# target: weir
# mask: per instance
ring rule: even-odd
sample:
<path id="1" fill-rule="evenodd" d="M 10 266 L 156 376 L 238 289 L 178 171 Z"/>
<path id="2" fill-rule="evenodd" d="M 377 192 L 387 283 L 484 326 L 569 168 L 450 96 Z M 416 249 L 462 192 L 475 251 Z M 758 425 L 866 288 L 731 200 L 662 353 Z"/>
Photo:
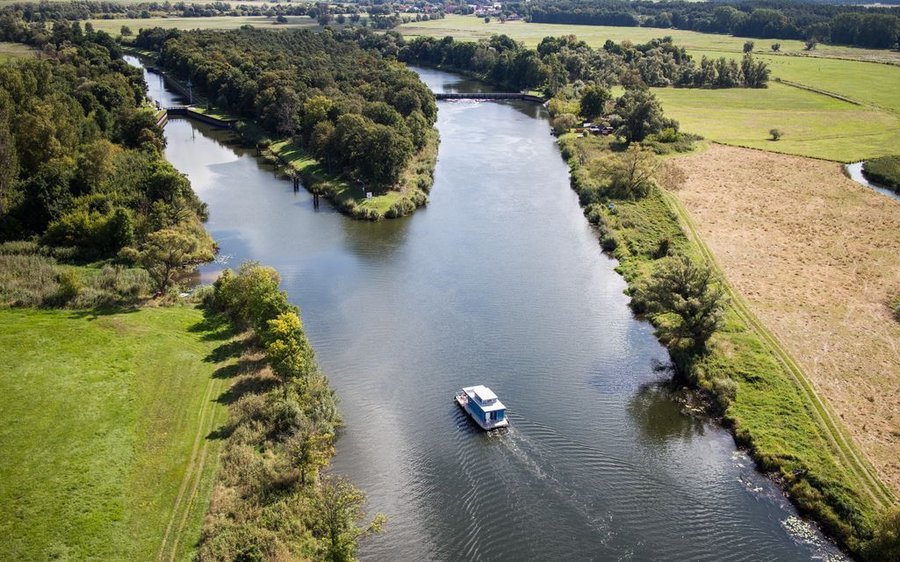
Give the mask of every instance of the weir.
<path id="1" fill-rule="evenodd" d="M 546 100 L 539 96 L 517 92 L 472 92 L 460 93 L 434 92 L 435 99 L 440 100 L 468 99 L 483 100 L 521 100 L 544 104 Z"/>

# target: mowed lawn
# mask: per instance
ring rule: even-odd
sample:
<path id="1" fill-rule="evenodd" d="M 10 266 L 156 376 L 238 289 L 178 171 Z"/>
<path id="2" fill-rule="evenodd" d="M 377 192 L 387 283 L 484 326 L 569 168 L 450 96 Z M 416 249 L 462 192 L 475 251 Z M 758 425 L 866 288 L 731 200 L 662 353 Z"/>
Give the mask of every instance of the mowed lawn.
<path id="1" fill-rule="evenodd" d="M 654 91 L 662 101 L 667 114 L 680 122 L 684 130 L 700 134 L 717 142 L 844 162 L 856 161 L 897 152 L 900 139 L 900 52 L 820 45 L 812 52 L 805 52 L 801 41 L 751 39 L 755 45 L 754 55 L 766 61 L 772 70 L 770 88 L 763 90 L 710 90 L 659 88 Z M 404 35 L 452 36 L 462 40 L 475 40 L 503 32 L 533 48 L 544 36 L 573 34 L 595 47 L 601 47 L 606 40 L 641 42 L 668 35 L 697 59 L 701 56 L 739 58 L 746 38 L 669 29 L 545 24 L 533 24 L 520 21 L 501 23 L 495 19 L 486 25 L 482 19 L 466 16 L 449 16 L 444 19 L 403 25 L 399 28 Z M 807 88 L 848 98 L 858 105 L 792 86 L 776 83 L 775 77 Z M 777 142 L 767 141 L 769 129 L 782 129 L 785 138 Z M 770 44 L 780 42 L 782 54 L 771 54 Z M 893 62 L 898 64 L 878 64 L 870 60 Z"/>
<path id="2" fill-rule="evenodd" d="M 211 490 L 220 441 L 207 437 L 225 421 L 225 406 L 216 402 L 226 387 L 230 352 L 234 347 L 230 328 L 205 322 L 201 312 L 189 306 L 108 313 L 11 309 L 0 310 L 0 498 L 0 534 L 3 538 L 3 560 L 87 559 L 108 560 L 154 560 L 162 548 L 166 557 L 187 558 L 196 541 Z"/>

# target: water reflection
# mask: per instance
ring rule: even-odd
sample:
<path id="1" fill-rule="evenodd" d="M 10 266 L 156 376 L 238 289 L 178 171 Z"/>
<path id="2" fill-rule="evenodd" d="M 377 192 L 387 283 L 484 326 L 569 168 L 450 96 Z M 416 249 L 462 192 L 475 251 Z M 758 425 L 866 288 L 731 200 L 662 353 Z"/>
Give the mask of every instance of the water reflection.
<path id="1" fill-rule="evenodd" d="M 642 385 L 629 402 L 627 411 L 639 428 L 641 438 L 650 445 L 657 444 L 663 445 L 675 439 L 684 441 L 688 441 L 695 436 L 703 436 L 705 423 L 698 419 L 685 413 L 682 405 L 678 399 L 678 390 L 669 381 L 661 381 Z"/>

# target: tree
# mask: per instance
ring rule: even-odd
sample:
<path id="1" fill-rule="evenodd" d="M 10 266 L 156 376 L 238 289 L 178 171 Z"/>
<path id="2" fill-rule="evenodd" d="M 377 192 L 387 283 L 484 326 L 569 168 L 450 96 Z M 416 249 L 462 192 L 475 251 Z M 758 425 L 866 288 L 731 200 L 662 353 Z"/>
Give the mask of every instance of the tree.
<path id="1" fill-rule="evenodd" d="M 703 354 L 709 339 L 722 323 L 724 315 L 724 292 L 710 267 L 696 263 L 686 255 L 665 259 L 659 263 L 648 282 L 640 291 L 650 313 L 664 316 L 659 323 L 658 332 L 662 341 L 672 350 L 686 351 L 690 354 Z"/>
<path id="2" fill-rule="evenodd" d="M 628 90 L 617 101 L 615 107 L 616 113 L 623 119 L 615 134 L 625 138 L 628 143 L 642 141 L 647 136 L 667 128 L 678 130 L 678 123 L 671 119 L 665 118 L 660 104 L 656 97 L 647 88 L 637 88 Z"/>
<path id="3" fill-rule="evenodd" d="M 265 342 L 270 364 L 274 372 L 282 381 L 285 386 L 292 380 L 303 380 L 310 374 L 315 364 L 313 351 L 304 333 L 299 315 L 294 310 L 280 314 L 274 318 L 269 320 L 265 334 L 260 334 Z"/>
<path id="4" fill-rule="evenodd" d="M 743 45 L 743 53 L 751 53 L 754 47 L 754 43 L 755 42 L 747 40 Z"/>
<path id="5" fill-rule="evenodd" d="M 279 14 L 276 18 L 276 22 L 279 24 L 284 24 L 288 22 L 288 21 L 287 17 L 282 14 Z"/>
<path id="6" fill-rule="evenodd" d="M 591 85 L 584 88 L 580 102 L 579 109 L 582 116 L 588 120 L 592 120 L 605 114 L 605 109 L 606 105 L 612 98 L 610 91 L 602 86 L 596 85 Z"/>
<path id="7" fill-rule="evenodd" d="M 804 48 L 806 51 L 810 51 L 815 49 L 816 45 L 818 44 L 818 40 L 816 38 L 812 37 L 806 40 L 804 44 Z"/>
<path id="8" fill-rule="evenodd" d="M 162 294 L 168 289 L 177 274 L 213 259 L 213 241 L 200 225 L 192 229 L 184 228 L 168 228 L 151 233 L 139 250 L 126 252 L 126 256 L 131 257 L 142 267 L 146 269 L 156 284 L 157 291 Z"/>
<path id="9" fill-rule="evenodd" d="M 637 144 L 631 144 L 626 151 L 598 161 L 596 172 L 608 178 L 610 183 L 606 193 L 610 196 L 625 199 L 637 199 L 647 196 L 656 184 L 655 175 L 658 165 L 658 160 L 654 152 Z"/>
<path id="10" fill-rule="evenodd" d="M 781 47 L 780 43 L 776 43 L 778 42 L 771 44 L 771 46 L 770 47 L 773 52 L 779 52 Z"/>
<path id="11" fill-rule="evenodd" d="M 365 496 L 346 479 L 341 477 L 327 477 L 322 482 L 315 503 L 317 515 L 315 519 L 316 534 L 324 538 L 322 557 L 332 562 L 346 562 L 354 559 L 358 539 L 382 531 L 386 518 L 381 514 L 376 515 L 371 523 L 363 527 L 357 526 L 363 515 L 362 508 L 365 501 Z"/>
<path id="12" fill-rule="evenodd" d="M 775 128 L 771 129 L 770 129 L 769 133 L 771 137 L 771 140 L 776 141 L 777 141 L 783 136 L 783 132 L 779 129 Z"/>
<path id="13" fill-rule="evenodd" d="M 894 507 L 882 515 L 871 540 L 866 543 L 863 548 L 864 559 L 874 561 L 900 560 L 900 508 Z"/>
<path id="14" fill-rule="evenodd" d="M 129 26 L 123 25 L 120 30 L 120 34 L 124 37 L 128 37 L 132 35 L 132 31 Z"/>
<path id="15" fill-rule="evenodd" d="M 553 118 L 551 122 L 552 127 L 555 134 L 560 135 L 567 133 L 571 129 L 576 126 L 578 122 L 576 116 L 570 113 L 562 113 Z"/>
<path id="16" fill-rule="evenodd" d="M 287 447 L 291 462 L 300 472 L 301 485 L 305 486 L 307 482 L 307 475 L 311 474 L 314 481 L 317 468 L 326 466 L 334 454 L 333 435 L 329 433 L 323 433 L 313 426 L 303 427 L 288 440 Z"/>

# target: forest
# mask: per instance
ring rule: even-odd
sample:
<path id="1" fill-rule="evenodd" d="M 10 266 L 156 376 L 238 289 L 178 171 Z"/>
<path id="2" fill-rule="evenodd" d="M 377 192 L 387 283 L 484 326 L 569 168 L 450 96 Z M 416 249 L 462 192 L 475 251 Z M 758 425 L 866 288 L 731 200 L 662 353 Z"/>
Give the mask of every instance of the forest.
<path id="1" fill-rule="evenodd" d="M 398 57 L 405 62 L 458 69 L 482 76 L 494 83 L 517 89 L 540 89 L 551 98 L 568 84 L 578 81 L 599 83 L 608 86 L 619 84 L 628 87 L 642 85 L 657 87 L 673 86 L 682 87 L 723 88 L 743 87 L 760 88 L 766 87 L 769 75 L 767 65 L 746 54 L 741 63 L 725 58 L 714 60 L 704 57 L 698 65 L 684 49 L 673 44 L 671 38 L 655 39 L 645 44 L 634 45 L 629 42 L 618 44 L 608 40 L 601 49 L 595 49 L 573 36 L 545 37 L 536 49 L 529 49 L 505 35 L 496 35 L 479 43 L 455 41 L 450 36 L 442 39 L 418 37 L 402 45 Z"/>
<path id="2" fill-rule="evenodd" d="M 160 64 L 180 77 L 188 78 L 218 106 L 254 120 L 274 135 L 293 138 L 335 173 L 342 173 L 382 191 L 395 186 L 415 153 L 425 146 L 436 118 L 436 107 L 433 95 L 415 73 L 370 47 L 380 40 L 361 30 L 355 31 L 314 33 L 306 30 L 275 32 L 247 28 L 225 33 L 213 31 L 176 32 L 158 29 L 142 30 L 135 42 L 139 48 L 158 51 Z"/>
<path id="3" fill-rule="evenodd" d="M 0 25 L 1 40 L 26 42 L 42 49 L 43 60 L 30 59 L 0 66 L 0 235 L 4 241 L 37 237 L 48 246 L 68 248 L 71 256 L 87 259 L 114 257 L 127 247 L 137 251 L 156 239 L 179 240 L 199 255 L 212 257 L 212 242 L 200 223 L 206 212 L 185 178 L 163 158 L 164 139 L 153 108 L 147 105 L 142 73 L 123 62 L 120 50 L 107 34 L 83 31 L 77 23 L 57 22 L 50 31 L 25 26 L 20 20 L 4 19 Z"/>
<path id="4" fill-rule="evenodd" d="M 894 48 L 900 39 L 900 19 L 896 8 L 805 2 L 791 2 L 784 0 L 746 0 L 738 2 L 713 2 L 593 0 L 536 0 L 533 2 L 511 5 L 509 9 L 535 23 L 547 23 L 670 28 L 757 38 L 814 39 L 820 42 L 875 48 Z"/>

